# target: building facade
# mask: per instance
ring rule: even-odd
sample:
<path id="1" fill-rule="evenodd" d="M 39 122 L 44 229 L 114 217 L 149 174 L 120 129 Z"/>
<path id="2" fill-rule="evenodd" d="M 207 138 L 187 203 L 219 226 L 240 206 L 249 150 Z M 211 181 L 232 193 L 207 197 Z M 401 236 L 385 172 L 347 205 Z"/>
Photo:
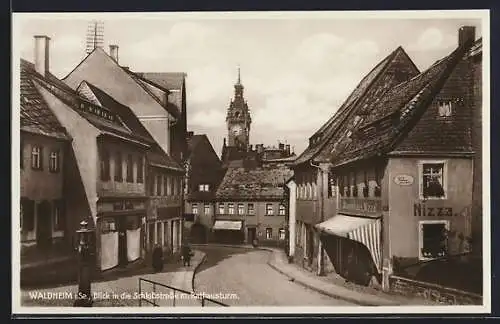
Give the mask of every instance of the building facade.
<path id="1" fill-rule="evenodd" d="M 151 253 L 154 246 L 158 245 L 162 246 L 165 252 L 176 252 L 179 248 L 182 241 L 182 227 L 183 203 L 182 178 L 184 171 L 182 164 L 186 148 L 186 122 L 185 73 L 134 73 L 127 67 L 120 66 L 118 59 L 118 48 L 115 44 L 109 55 L 100 48 L 94 50 L 69 74 L 63 80 L 69 87 L 76 89 L 82 81 L 86 81 L 106 94 L 115 101 L 129 108 L 139 122 L 136 128 L 140 128 L 153 139 L 155 143 L 147 157 L 146 180 L 150 181 L 149 188 L 154 186 L 155 190 L 147 190 L 146 193 L 151 195 L 146 204 L 147 216 L 145 228 L 145 246 L 146 252 Z"/>
<path id="2" fill-rule="evenodd" d="M 320 160 L 318 175 L 307 173 L 298 164 L 295 172 L 297 212 L 295 257 L 299 256 L 298 262 L 315 257 L 316 244 L 310 237 L 315 235 L 318 239 L 317 269 L 319 274 L 329 270 L 334 270 L 348 279 L 366 285 L 375 281 L 388 289 L 388 277 L 407 265 L 470 252 L 474 241 L 472 212 L 474 167 L 473 162 L 476 157 L 473 147 L 473 116 L 477 100 L 474 92 L 475 62 L 471 57 L 471 46 L 477 49 L 479 41 L 475 42 L 473 26 L 459 29 L 459 43 L 456 50 L 421 73 L 417 73 L 409 63 L 405 64 L 412 72 L 403 80 L 397 78 L 399 67 L 394 70 L 397 82 L 386 84 L 385 90 L 377 92 L 377 80 L 391 80 L 390 63 L 374 80 L 355 101 L 364 104 L 355 104 L 341 126 L 326 135 L 327 139 L 314 153 L 315 135 L 305 153 Z M 310 208 L 320 214 L 320 220 L 305 220 L 303 208 Z M 345 109 L 341 107 L 332 120 L 332 124 L 341 117 Z M 389 62 L 395 61 L 394 53 L 389 58 Z M 329 256 L 323 259 L 323 250 Z"/>
<path id="3" fill-rule="evenodd" d="M 207 243 L 210 239 L 211 229 L 214 223 L 216 207 L 215 200 L 215 194 L 223 175 L 223 171 L 221 162 L 214 150 L 208 138 L 205 134 L 196 135 L 189 133 L 188 145 L 189 149 L 186 164 L 188 167 L 186 181 L 186 216 L 185 223 L 191 242 L 202 243 Z"/>
<path id="4" fill-rule="evenodd" d="M 48 72 L 48 67 L 40 67 L 21 59 L 20 115 L 20 213 L 21 251 L 21 267 L 32 261 L 48 261 L 52 258 L 64 255 L 71 255 L 71 238 L 69 234 L 73 229 L 66 213 L 65 187 L 66 158 L 71 146 L 71 138 L 55 116 L 47 103 L 36 88 L 34 81 L 38 78 L 56 78 Z M 43 44 L 50 41 L 47 37 L 37 37 L 35 41 Z"/>

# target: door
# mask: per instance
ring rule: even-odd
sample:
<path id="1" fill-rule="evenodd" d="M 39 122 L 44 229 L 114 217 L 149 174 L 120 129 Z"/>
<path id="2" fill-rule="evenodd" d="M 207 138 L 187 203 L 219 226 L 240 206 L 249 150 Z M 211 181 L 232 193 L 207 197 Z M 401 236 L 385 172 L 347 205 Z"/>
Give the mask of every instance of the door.
<path id="1" fill-rule="evenodd" d="M 247 228 L 247 234 L 248 243 L 250 244 L 254 243 L 253 242 L 256 238 L 256 228 Z"/>
<path id="2" fill-rule="evenodd" d="M 119 219 L 117 223 L 118 225 L 118 252 L 119 264 L 121 267 L 125 267 L 128 263 L 127 254 L 127 237 L 126 233 L 127 227 L 126 219 Z"/>
<path id="3" fill-rule="evenodd" d="M 44 201 L 38 204 L 37 212 L 36 235 L 38 248 L 39 247 L 43 249 L 49 249 L 52 242 L 52 226 L 51 207 L 49 201 Z"/>

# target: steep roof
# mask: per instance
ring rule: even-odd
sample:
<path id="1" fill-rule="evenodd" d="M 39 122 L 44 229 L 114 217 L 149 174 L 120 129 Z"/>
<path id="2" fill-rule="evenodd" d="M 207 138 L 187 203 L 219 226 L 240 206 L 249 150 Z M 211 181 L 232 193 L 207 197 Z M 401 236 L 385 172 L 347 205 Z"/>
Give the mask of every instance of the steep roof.
<path id="1" fill-rule="evenodd" d="M 100 89 L 89 83 L 84 81 L 82 84 L 88 85 L 94 97 L 103 105 L 113 110 L 130 130 L 134 134 L 143 138 L 149 142 L 152 148 L 147 153 L 149 163 L 168 168 L 174 169 L 179 171 L 183 171 L 183 168 L 175 161 L 163 151 L 140 121 L 130 108 L 119 103 L 106 93 Z"/>
<path id="2" fill-rule="evenodd" d="M 393 85 L 401 82 L 417 74 L 419 71 L 406 53 L 402 47 L 398 47 L 384 59 L 373 68 L 361 81 L 337 111 L 310 139 L 310 144 L 302 154 L 295 160 L 294 165 L 298 165 L 315 158 L 321 152 L 329 151 L 324 145 L 335 143 L 336 140 L 332 138 L 336 135 L 347 119 L 353 117 L 353 113 L 366 108 L 363 104 L 376 100 L 376 97 L 381 97 L 385 91 Z M 318 160 L 324 160 L 324 156 L 320 156 Z M 375 89 L 373 89 L 375 85 L 379 86 Z"/>
<path id="3" fill-rule="evenodd" d="M 227 169 L 226 173 L 217 191 L 216 196 L 218 200 L 230 199 L 231 200 L 250 199 L 255 200 L 278 199 L 282 199 L 285 193 L 284 186 L 287 180 L 292 176 L 293 172 L 289 169 L 285 167 L 276 167 L 274 168 L 257 168 L 253 169 L 237 168 L 231 168 Z"/>
<path id="4" fill-rule="evenodd" d="M 20 65 L 20 122 L 21 130 L 36 134 L 48 136 L 61 139 L 71 139 L 65 129 L 58 120 L 34 85 L 33 80 L 35 76 L 39 78 L 44 78 L 44 77 L 37 73 L 33 64 L 21 58 Z M 57 80 L 57 78 L 48 72 L 45 78 Z"/>
<path id="5" fill-rule="evenodd" d="M 182 72 L 134 72 L 139 76 L 151 81 L 166 89 L 171 90 L 181 90 L 184 84 L 185 76 L 186 78 L 186 73 Z"/>
<path id="6" fill-rule="evenodd" d="M 188 200 L 196 200 L 200 201 L 213 200 L 215 197 L 215 190 L 221 181 L 225 171 L 222 168 L 222 164 L 208 138 L 205 134 L 198 134 L 190 137 L 188 141 L 188 153 L 187 157 L 190 167 L 188 175 L 189 177 L 188 183 L 189 187 Z M 198 184 L 209 184 L 211 188 L 209 192 L 202 192 L 198 191 Z"/>
<path id="7" fill-rule="evenodd" d="M 339 165 L 370 157 L 374 155 L 387 153 L 396 148 L 404 138 L 409 138 L 413 145 L 412 149 L 423 150 L 423 147 L 418 147 L 418 141 L 422 144 L 422 140 L 415 141 L 417 134 L 411 136 L 411 131 L 426 112 L 431 103 L 457 65 L 466 53 L 467 47 L 457 49 L 445 58 L 439 60 L 426 70 L 413 78 L 390 89 L 381 100 L 373 104 L 370 110 L 370 114 L 366 116 L 359 129 L 339 143 L 336 149 L 337 154 L 331 156 L 334 165 Z M 425 133 L 424 144 L 428 149 L 431 145 L 436 151 L 449 151 L 447 150 L 470 152 L 470 146 L 462 141 L 455 141 L 456 133 L 443 131 L 443 125 L 439 126 L 431 122 L 436 117 L 432 117 L 427 123 L 421 124 L 419 130 L 420 134 Z M 461 128 L 457 131 L 462 134 L 465 130 Z M 451 127 L 456 127 L 453 123 Z"/>

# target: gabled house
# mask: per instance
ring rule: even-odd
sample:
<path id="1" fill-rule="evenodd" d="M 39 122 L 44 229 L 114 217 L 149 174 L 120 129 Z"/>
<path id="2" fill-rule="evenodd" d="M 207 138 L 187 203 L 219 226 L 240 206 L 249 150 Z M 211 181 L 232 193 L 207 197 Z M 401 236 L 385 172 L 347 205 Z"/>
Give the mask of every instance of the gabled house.
<path id="1" fill-rule="evenodd" d="M 36 79 L 58 80 L 49 71 L 49 62 L 44 60 L 38 60 L 36 65 L 21 58 L 20 67 L 20 213 L 21 251 L 21 269 L 35 262 L 49 262 L 63 256 L 72 256 L 71 233 L 75 228 L 71 226 L 71 215 L 67 214 L 65 195 L 67 191 L 67 185 L 65 181 L 67 158 L 70 154 L 72 139 L 70 135 L 51 110 L 50 102 L 46 101 L 36 86 Z M 42 36 L 36 36 L 35 41 L 38 47 L 43 49 L 50 39 Z"/>
<path id="2" fill-rule="evenodd" d="M 480 195 L 473 187 L 474 161 L 480 161 L 475 151 L 481 134 L 480 118 L 475 110 L 482 109 L 477 89 L 480 60 L 477 56 L 482 42 L 475 40 L 474 26 L 459 29 L 457 49 L 422 72 L 389 86 L 379 94 L 360 96 L 367 103 L 353 111 L 351 119 L 342 124 L 329 141 L 312 155 L 324 163 L 320 188 L 319 210 L 323 212 L 321 220 L 314 225 L 320 243 L 319 249 L 326 251 L 331 268 L 349 280 L 362 284 L 369 284 L 374 278 L 385 288 L 389 288 L 391 274 L 399 274 L 407 265 L 471 252 L 471 243 L 476 241 L 473 233 L 474 219 L 472 215 L 473 200 Z M 301 219 L 300 198 L 308 193 L 307 186 L 302 190 L 300 172 L 297 176 L 297 220 Z M 299 250 L 308 235 L 297 229 L 304 226 L 298 222 L 296 229 L 297 244 L 294 251 Z M 318 261 L 319 273 L 324 271 L 325 259 Z M 342 107 L 332 120 L 342 115 Z"/>
<path id="3" fill-rule="evenodd" d="M 127 67 L 120 66 L 118 60 L 118 47 L 114 45 L 110 56 L 102 48 L 97 48 L 92 52 L 62 80 L 69 86 L 75 90 L 84 80 L 105 93 L 116 102 L 130 109 L 156 143 L 153 147 L 153 152 L 149 153 L 148 165 L 147 169 L 148 189 L 147 193 L 150 198 L 148 205 L 147 226 L 147 248 L 150 252 L 155 245 L 159 245 L 165 248 L 170 247 L 171 252 L 177 252 L 182 241 L 183 188 L 181 169 L 184 170 L 181 164 L 186 148 L 186 111 L 185 88 L 185 75 L 175 75 L 166 82 L 166 74 L 162 74 L 161 77 L 155 78 L 150 74 L 138 74 L 133 72 Z M 174 92 L 173 101 L 169 98 Z"/>
<path id="4" fill-rule="evenodd" d="M 71 221 L 76 224 L 83 219 L 87 220 L 95 230 L 95 239 L 96 265 L 98 270 L 106 270 L 118 266 L 125 266 L 130 263 L 143 259 L 143 240 L 146 211 L 145 170 L 146 152 L 153 143 L 150 139 L 135 133 L 129 127 L 111 107 L 106 107 L 88 93 L 84 96 L 60 81 L 46 78 L 35 78 L 33 82 L 37 90 L 50 107 L 56 117 L 73 139 L 71 146 L 71 153 L 66 158 L 67 175 L 65 179 L 68 186 L 65 192 L 67 210 L 71 210 Z M 37 57 L 35 61 L 48 60 L 47 57 Z M 43 53 L 48 53 L 48 49 Z"/>
<path id="5" fill-rule="evenodd" d="M 372 103 L 380 101 L 386 92 L 394 86 L 413 77 L 420 72 L 405 52 L 402 47 L 398 47 L 377 65 L 365 76 L 346 100 L 338 109 L 336 113 L 315 133 L 309 139 L 309 145 L 306 149 L 292 164 L 296 187 L 296 191 L 290 193 L 296 201 L 296 218 L 296 224 L 290 224 L 290 231 L 296 231 L 297 242 L 294 255 L 295 261 L 310 270 L 322 275 L 325 258 L 319 237 L 313 226 L 336 214 L 338 209 L 337 194 L 332 185 L 332 180 L 329 176 L 329 171 L 331 166 L 329 154 L 335 149 L 342 138 L 349 135 L 358 124 L 363 116 L 369 113 L 369 107 Z"/>
<path id="6" fill-rule="evenodd" d="M 185 219 L 186 229 L 190 231 L 190 237 L 192 242 L 206 243 L 209 238 L 210 230 L 213 225 L 215 217 L 215 194 L 219 184 L 224 174 L 221 162 L 209 140 L 205 134 L 194 135 L 191 131 L 188 135 L 188 153 L 186 157 L 187 172 L 186 187 L 186 205 L 185 209 L 187 218 Z"/>

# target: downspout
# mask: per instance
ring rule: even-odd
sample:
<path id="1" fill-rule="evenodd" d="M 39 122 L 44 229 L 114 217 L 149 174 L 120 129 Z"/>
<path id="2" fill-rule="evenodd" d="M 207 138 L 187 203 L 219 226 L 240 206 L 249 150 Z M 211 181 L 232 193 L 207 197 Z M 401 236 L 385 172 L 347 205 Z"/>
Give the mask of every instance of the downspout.
<path id="1" fill-rule="evenodd" d="M 324 170 L 318 165 L 315 165 L 312 160 L 310 160 L 310 164 L 311 166 L 316 168 L 320 174 L 321 183 L 321 187 L 319 191 L 319 207 L 320 223 L 324 221 L 324 191 L 323 174 Z M 319 243 L 318 248 L 318 266 L 317 275 L 319 276 L 323 276 L 324 274 L 324 251 L 321 240 L 319 238 L 320 233 L 318 231 L 318 239 Z"/>

